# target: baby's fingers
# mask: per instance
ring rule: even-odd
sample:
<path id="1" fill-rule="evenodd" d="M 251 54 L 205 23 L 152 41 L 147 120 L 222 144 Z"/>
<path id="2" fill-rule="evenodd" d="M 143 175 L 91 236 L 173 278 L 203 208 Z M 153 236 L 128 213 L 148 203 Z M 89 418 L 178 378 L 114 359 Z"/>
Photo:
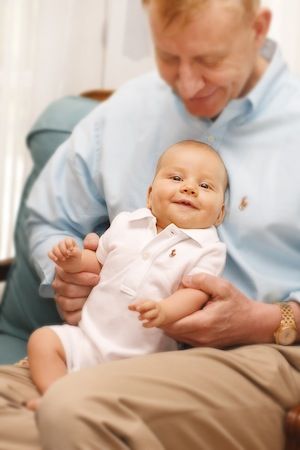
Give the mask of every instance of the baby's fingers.
<path id="1" fill-rule="evenodd" d="M 142 324 L 144 328 L 148 328 L 159 327 L 160 325 L 160 321 L 157 319 L 152 320 L 143 322 L 143 324 Z"/>
<path id="2" fill-rule="evenodd" d="M 139 320 L 144 321 L 149 321 L 155 319 L 158 315 L 158 310 L 157 308 L 153 308 L 153 309 L 147 311 L 140 314 L 139 319 Z"/>
<path id="3" fill-rule="evenodd" d="M 154 301 L 149 300 L 139 304 L 137 310 L 139 312 L 142 314 L 147 313 L 145 312 L 150 311 L 156 308 L 157 307 L 157 303 Z"/>
<path id="4" fill-rule="evenodd" d="M 128 306 L 129 310 L 140 312 L 144 312 L 148 310 L 151 306 L 148 305 L 151 305 L 156 302 L 141 300 L 139 300 L 132 303 Z"/>

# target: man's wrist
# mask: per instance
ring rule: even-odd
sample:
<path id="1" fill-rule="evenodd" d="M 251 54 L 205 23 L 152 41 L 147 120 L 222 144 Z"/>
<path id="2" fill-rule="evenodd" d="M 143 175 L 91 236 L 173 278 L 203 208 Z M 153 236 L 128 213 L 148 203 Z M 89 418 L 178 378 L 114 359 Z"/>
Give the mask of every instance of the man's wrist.
<path id="1" fill-rule="evenodd" d="M 257 317 L 253 319 L 253 323 L 257 323 L 257 329 L 253 331 L 255 331 L 256 338 L 255 339 L 256 343 L 275 343 L 275 334 L 278 330 L 280 328 L 283 317 L 279 304 L 284 302 L 274 302 L 273 304 L 263 303 L 259 303 L 257 306 Z M 285 303 L 291 306 L 294 317 L 296 328 L 297 335 L 295 343 L 300 341 L 300 304 L 295 300 L 291 300 Z"/>
<path id="2" fill-rule="evenodd" d="M 278 305 L 260 302 L 255 302 L 255 314 L 252 318 L 253 336 L 253 342 L 251 342 L 255 344 L 270 343 L 274 343 L 274 331 L 278 328 L 281 321 L 281 313 Z"/>

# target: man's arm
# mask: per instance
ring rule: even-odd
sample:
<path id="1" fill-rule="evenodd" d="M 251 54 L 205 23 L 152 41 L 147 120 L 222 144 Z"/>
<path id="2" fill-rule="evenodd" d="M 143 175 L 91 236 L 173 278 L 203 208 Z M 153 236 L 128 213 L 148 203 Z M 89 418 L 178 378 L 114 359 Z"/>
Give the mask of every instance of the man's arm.
<path id="1" fill-rule="evenodd" d="M 281 321 L 281 314 L 278 305 L 255 301 L 247 297 L 228 281 L 208 274 L 200 274 L 192 277 L 185 277 L 183 281 L 186 287 L 201 290 L 209 296 L 209 300 L 201 310 L 172 324 L 165 326 L 164 329 L 167 334 L 179 341 L 185 342 L 194 346 L 207 346 L 219 348 L 225 348 L 229 346 L 244 344 L 274 343 L 274 333 Z M 295 302 L 290 302 L 294 312 L 298 331 L 298 341 L 300 341 L 300 306 Z"/>
<path id="2" fill-rule="evenodd" d="M 92 230 L 96 230 L 101 234 L 108 226 L 108 218 L 101 185 L 99 183 L 101 169 L 98 164 L 99 154 L 101 147 L 99 140 L 101 136 L 102 123 L 105 112 L 104 103 L 97 108 L 76 127 L 71 136 L 55 153 L 44 168 L 32 189 L 27 202 L 29 213 L 27 224 L 29 242 L 32 261 L 41 280 L 40 295 L 44 297 L 55 297 L 61 315 L 68 323 L 77 324 L 80 317 L 79 312 L 92 287 L 97 284 L 99 279 L 98 275 L 85 272 L 71 276 L 53 265 L 47 255 L 50 249 L 59 241 L 70 235 L 81 245 L 83 237 Z M 100 135 L 95 137 L 95 128 Z M 97 245 L 93 245 L 91 249 L 95 250 Z"/>

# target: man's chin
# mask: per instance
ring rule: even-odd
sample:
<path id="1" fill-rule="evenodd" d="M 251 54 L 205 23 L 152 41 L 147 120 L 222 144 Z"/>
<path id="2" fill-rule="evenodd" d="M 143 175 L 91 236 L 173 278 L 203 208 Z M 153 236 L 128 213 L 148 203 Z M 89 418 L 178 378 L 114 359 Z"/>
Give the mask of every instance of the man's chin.
<path id="1" fill-rule="evenodd" d="M 192 115 L 201 118 L 213 119 L 215 118 L 221 113 L 225 106 L 221 108 L 222 107 L 211 106 L 198 104 L 201 102 L 193 101 L 186 101 L 188 102 L 184 102 L 185 107 L 188 112 Z"/>

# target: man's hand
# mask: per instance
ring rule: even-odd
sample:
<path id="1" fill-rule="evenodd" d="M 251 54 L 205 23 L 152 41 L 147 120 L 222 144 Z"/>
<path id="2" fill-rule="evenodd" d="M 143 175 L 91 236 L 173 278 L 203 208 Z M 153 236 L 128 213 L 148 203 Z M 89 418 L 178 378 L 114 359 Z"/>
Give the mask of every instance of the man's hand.
<path id="1" fill-rule="evenodd" d="M 160 303 L 152 300 L 140 300 L 130 304 L 128 307 L 129 310 L 138 312 L 139 314 L 138 319 L 143 322 L 143 326 L 146 328 L 158 327 L 164 322 L 165 318 L 165 314 L 163 309 Z"/>
<path id="2" fill-rule="evenodd" d="M 170 336 L 179 341 L 187 343 L 193 346 L 206 346 L 218 348 L 223 348 L 235 345 L 274 342 L 273 334 L 280 321 L 280 312 L 278 306 L 273 304 L 267 304 L 251 300 L 229 282 L 221 278 L 206 274 L 201 274 L 191 277 L 184 277 L 183 282 L 184 286 L 191 288 L 198 289 L 208 294 L 209 300 L 202 309 L 170 325 L 163 327 L 164 331 Z"/>
<path id="3" fill-rule="evenodd" d="M 56 265 L 56 274 L 52 286 L 55 292 L 55 300 L 61 316 L 66 322 L 72 325 L 76 325 L 79 323 L 81 316 L 81 311 L 86 300 L 91 290 L 99 281 L 99 275 L 87 272 L 73 273 L 68 273 Z M 96 251 L 98 245 L 99 237 L 94 233 L 90 233 L 86 237 L 83 243 L 84 247 L 91 250 Z"/>

